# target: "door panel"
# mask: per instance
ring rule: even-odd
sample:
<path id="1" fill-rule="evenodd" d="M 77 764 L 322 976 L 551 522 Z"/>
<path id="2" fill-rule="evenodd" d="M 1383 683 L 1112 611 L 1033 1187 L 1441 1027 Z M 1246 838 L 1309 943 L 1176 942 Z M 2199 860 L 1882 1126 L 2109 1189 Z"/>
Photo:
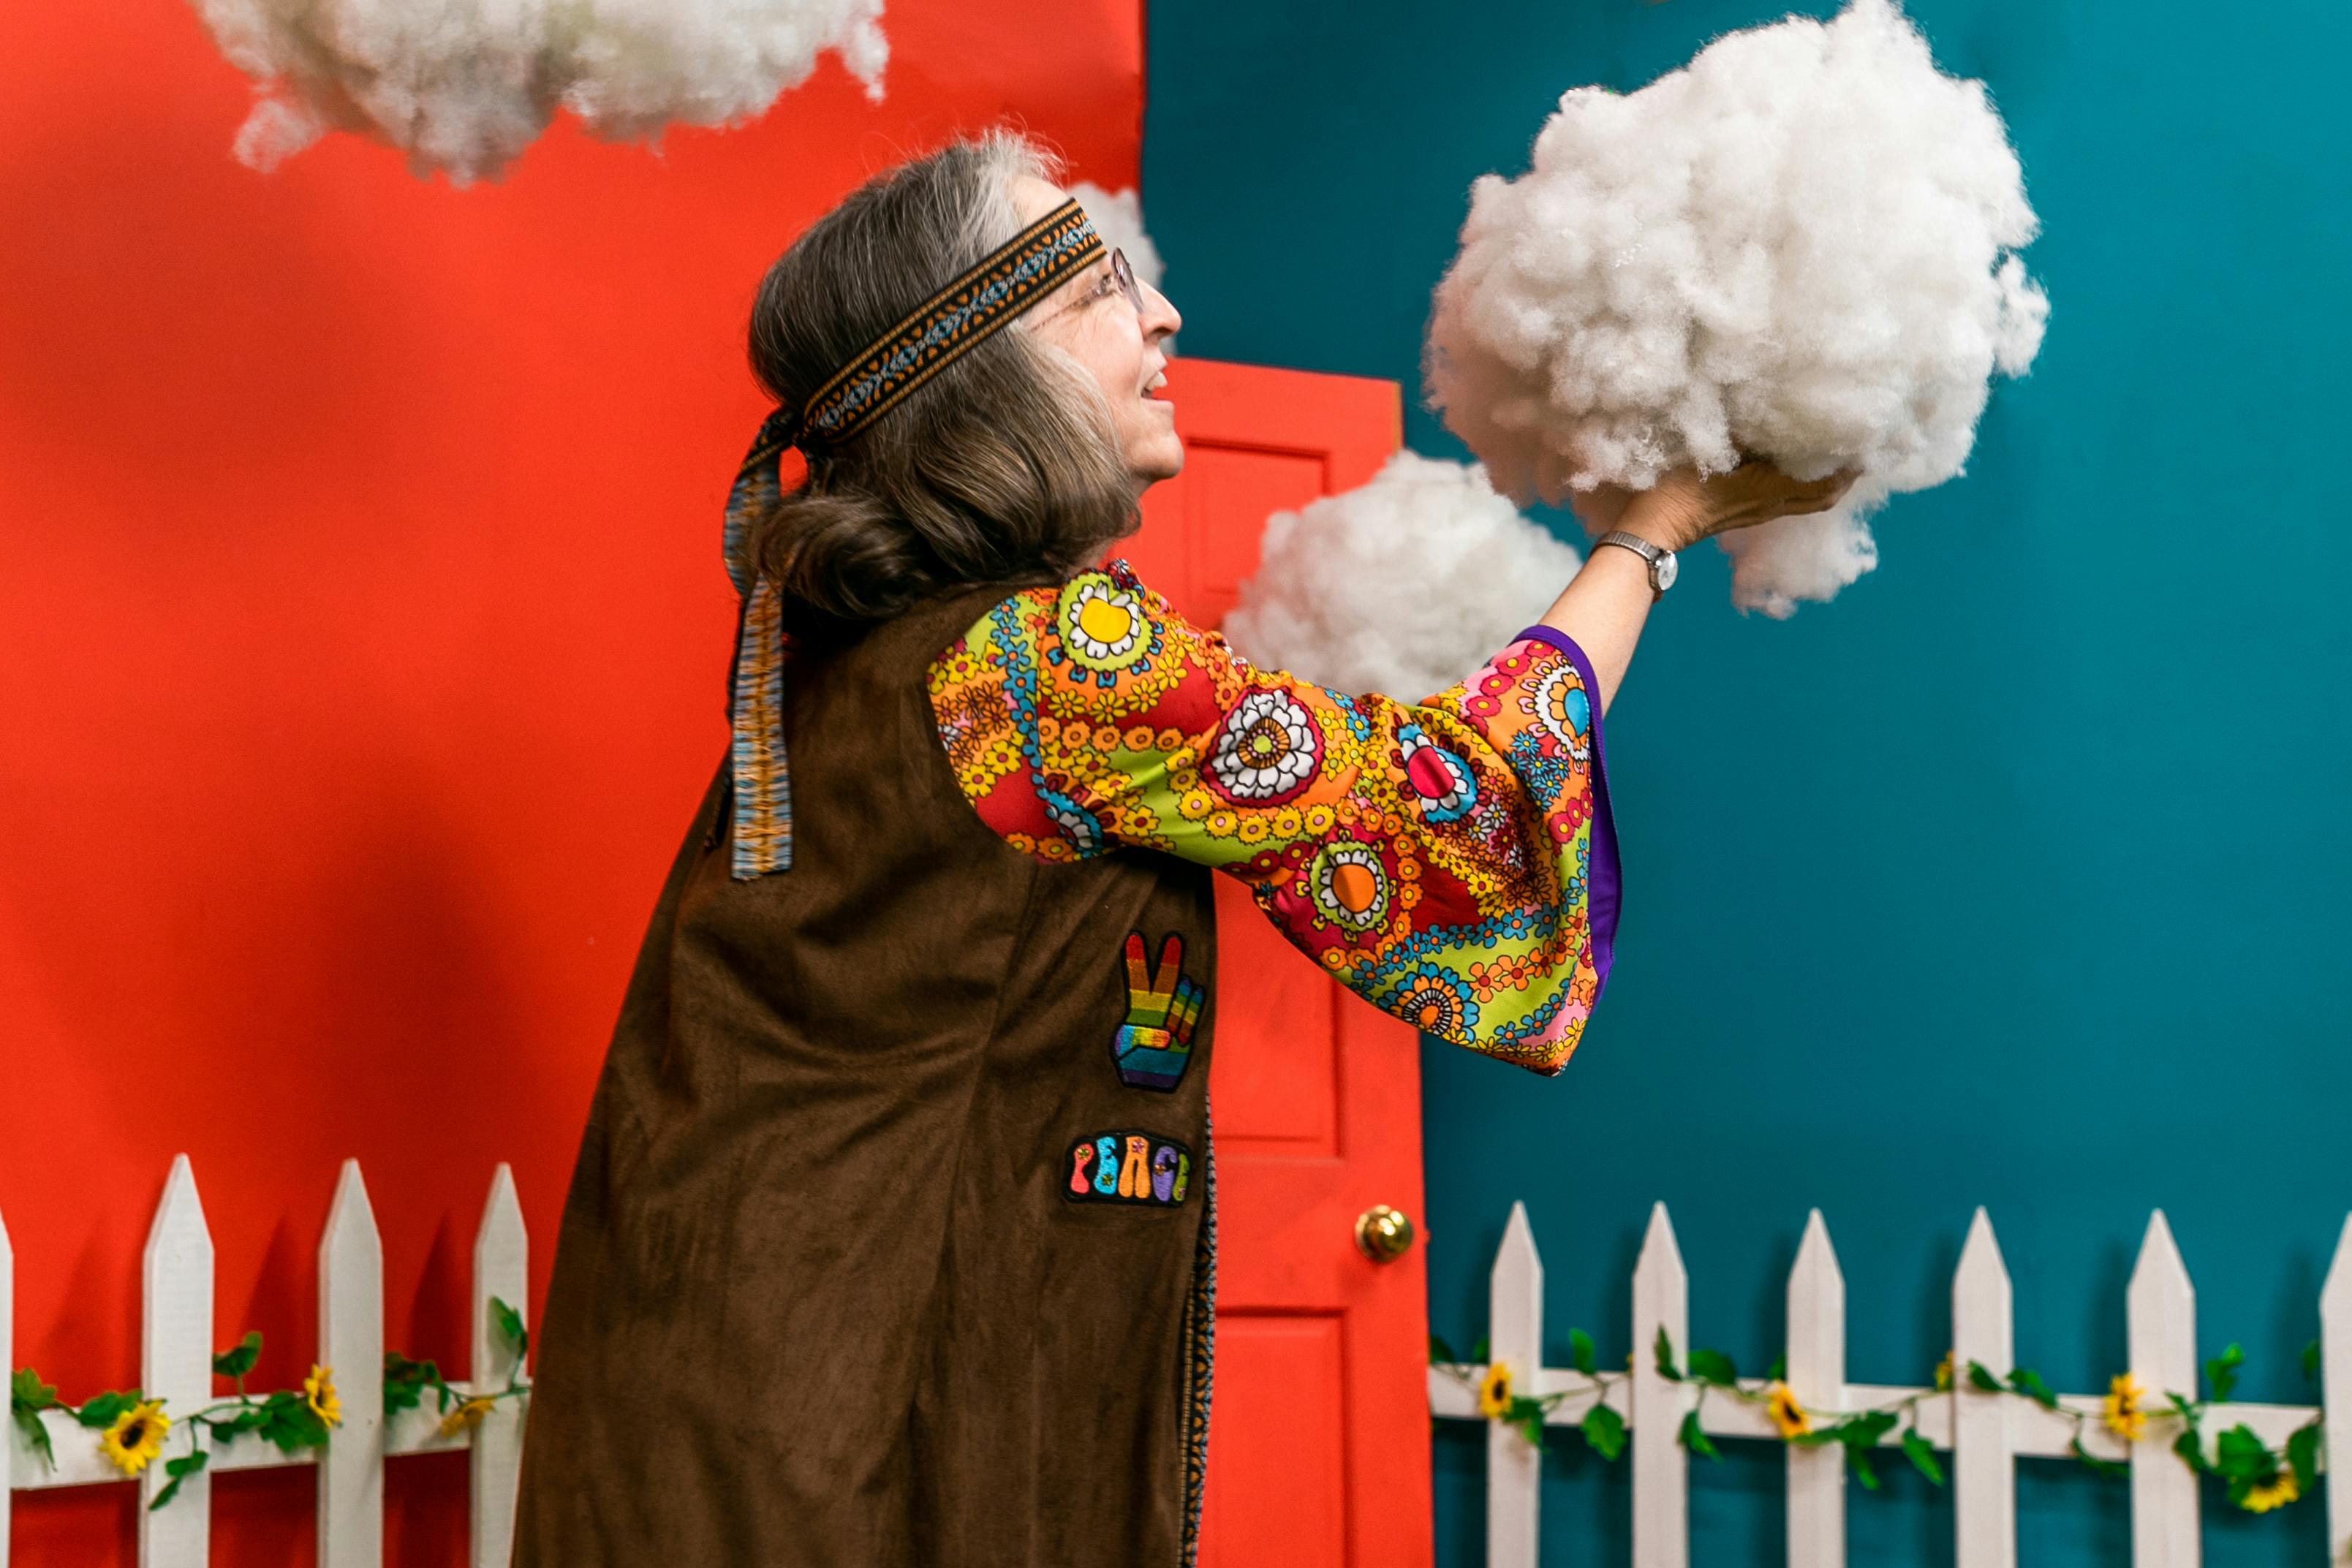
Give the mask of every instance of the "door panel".
<path id="1" fill-rule="evenodd" d="M 1239 883 L 1221 878 L 1217 889 L 1220 943 L 1211 1092 L 1216 1132 L 1221 1239 L 1218 1352 L 1202 1562 L 1222 1568 L 1425 1568 L 1431 1562 L 1424 1273 L 1419 1244 L 1395 1263 L 1373 1264 L 1352 1243 L 1355 1218 L 1378 1202 L 1421 1215 L 1418 1035 L 1340 988 L 1273 930 Z M 1144 529 L 1119 548 L 1145 580 L 1195 621 L 1219 623 L 1255 565 L 1267 516 L 1366 481 L 1399 445 L 1402 398 L 1395 383 L 1186 360 L 1171 364 L 1168 388 L 1188 453 L 1185 473 L 1146 497 Z"/>
<path id="2" fill-rule="evenodd" d="M 1348 1568 L 1346 1475 L 1339 1443 L 1298 1441 L 1297 1433 L 1339 1432 L 1347 1421 L 1346 1320 L 1339 1313 L 1280 1315 L 1227 1312 L 1220 1313 L 1216 1396 L 1236 1386 L 1244 1403 L 1244 1419 L 1213 1419 L 1212 1485 L 1207 1496 L 1202 1568 Z M 1261 1548 L 1250 1532 L 1261 1521 L 1285 1521 L 1279 1556 Z M 1279 1394 L 1285 1411 L 1249 1408 L 1248 1401 Z"/>

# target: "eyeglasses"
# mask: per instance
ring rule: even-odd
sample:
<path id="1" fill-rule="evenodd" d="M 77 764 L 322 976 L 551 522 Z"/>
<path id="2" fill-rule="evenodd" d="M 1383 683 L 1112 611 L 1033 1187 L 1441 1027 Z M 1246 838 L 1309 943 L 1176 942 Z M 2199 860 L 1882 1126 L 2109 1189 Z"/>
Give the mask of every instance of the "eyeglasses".
<path id="1" fill-rule="evenodd" d="M 1041 322 L 1068 311 L 1087 308 L 1117 293 L 1123 294 L 1140 319 L 1146 315 L 1148 308 L 1141 288 L 1122 250 L 1114 247 L 1108 252 L 1109 273 L 1076 298 L 1037 319 Z"/>

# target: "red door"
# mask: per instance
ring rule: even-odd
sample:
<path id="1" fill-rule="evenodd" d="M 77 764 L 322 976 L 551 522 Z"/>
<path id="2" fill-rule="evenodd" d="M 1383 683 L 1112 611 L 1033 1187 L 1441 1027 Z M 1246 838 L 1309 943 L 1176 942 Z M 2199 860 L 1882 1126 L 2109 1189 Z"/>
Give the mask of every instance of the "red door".
<path id="1" fill-rule="evenodd" d="M 1221 1231 L 1217 1360 L 1202 1560 L 1205 1568 L 1424 1568 L 1432 1562 L 1424 1272 L 1419 1243 L 1393 1262 L 1373 1263 L 1353 1240 L 1359 1216 L 1382 1203 L 1418 1219 L 1422 1200 L 1417 1032 L 1346 993 L 1276 934 L 1235 882 L 1219 878 L 1218 1035 L 1211 1078 Z M 1142 533 L 1121 547 L 1145 580 L 1196 621 L 1219 623 L 1256 564 L 1268 515 L 1365 482 L 1401 443 L 1401 394 L 1394 382 L 1185 360 L 1171 364 L 1168 389 L 1189 455 L 1184 474 L 1149 494 Z"/>

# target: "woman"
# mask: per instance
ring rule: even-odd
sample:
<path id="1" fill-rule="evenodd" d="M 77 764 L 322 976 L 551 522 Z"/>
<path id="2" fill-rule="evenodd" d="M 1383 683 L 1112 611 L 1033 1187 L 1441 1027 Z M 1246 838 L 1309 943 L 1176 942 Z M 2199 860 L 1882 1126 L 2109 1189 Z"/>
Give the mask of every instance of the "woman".
<path id="1" fill-rule="evenodd" d="M 1137 498 L 1183 462 L 1160 373 L 1179 315 L 1103 246 L 1037 151 L 1002 134 L 953 146 L 879 177 L 813 226 L 769 272 L 752 312 L 752 366 L 778 403 L 730 497 L 727 554 L 745 599 L 731 695 L 734 738 L 660 897 L 596 1093 L 558 1244 L 525 1457 L 515 1562 L 528 1568 L 669 1563 L 736 1568 L 1171 1568 L 1192 1560 L 1204 1466 L 1215 1244 L 1207 1064 L 1216 1021 L 1211 867 L 1244 879 L 1268 918 L 1335 978 L 1433 1034 L 1548 1073 L 1566 1061 L 1607 974 L 1617 875 L 1597 730 L 1656 591 L 1648 555 L 1834 497 L 1759 466 L 1612 499 L 1628 549 L 1598 549 L 1545 618 L 1465 683 L 1419 706 L 1341 695 L 1244 664 L 1102 554 L 1137 522 Z M 807 479 L 784 494 L 776 465 L 787 441 L 807 454 Z"/>

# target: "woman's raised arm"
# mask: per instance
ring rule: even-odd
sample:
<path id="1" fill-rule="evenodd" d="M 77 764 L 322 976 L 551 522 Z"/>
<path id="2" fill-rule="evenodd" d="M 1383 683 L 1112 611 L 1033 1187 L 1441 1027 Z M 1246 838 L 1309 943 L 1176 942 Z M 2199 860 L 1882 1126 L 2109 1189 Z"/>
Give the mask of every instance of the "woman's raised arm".
<path id="1" fill-rule="evenodd" d="M 1573 639 L 1550 627 L 1530 628 L 1463 683 L 1418 703 L 1339 693 L 1238 658 L 1218 635 L 1185 622 L 1120 564 L 1002 601 L 933 664 L 930 691 L 942 740 L 961 788 L 984 820 L 1015 847 L 1045 861 L 1082 859 L 1126 845 L 1158 850 L 1235 875 L 1292 943 L 1367 1000 L 1438 1037 L 1549 1074 L 1564 1065 L 1605 982 L 1617 915 L 1618 860 L 1601 767 L 1594 673 Z"/>

